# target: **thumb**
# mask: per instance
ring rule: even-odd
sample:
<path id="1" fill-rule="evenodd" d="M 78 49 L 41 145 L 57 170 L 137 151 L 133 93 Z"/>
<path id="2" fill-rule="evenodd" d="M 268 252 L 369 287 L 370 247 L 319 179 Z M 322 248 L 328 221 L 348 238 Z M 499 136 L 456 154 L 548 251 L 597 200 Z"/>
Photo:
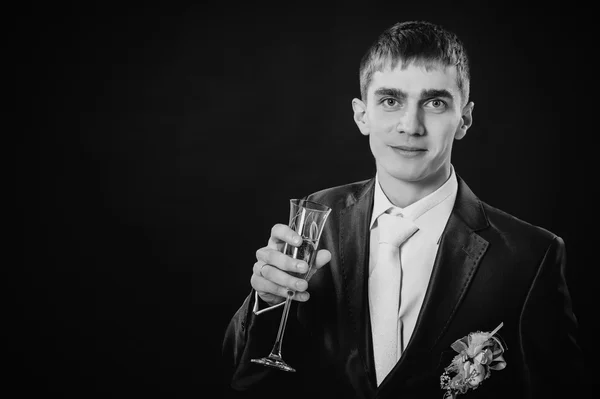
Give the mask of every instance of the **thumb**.
<path id="1" fill-rule="evenodd" d="M 318 270 L 325 265 L 330 261 L 332 256 L 330 252 L 331 251 L 325 250 L 327 249 L 322 249 L 317 252 L 316 258 L 314 264 L 314 265 L 305 278 L 308 281 L 316 272 Z"/>
<path id="2" fill-rule="evenodd" d="M 332 256 L 330 252 L 331 251 L 329 251 L 325 249 L 320 249 L 317 253 L 315 261 L 314 270 L 315 271 L 319 269 L 326 264 L 330 262 Z"/>

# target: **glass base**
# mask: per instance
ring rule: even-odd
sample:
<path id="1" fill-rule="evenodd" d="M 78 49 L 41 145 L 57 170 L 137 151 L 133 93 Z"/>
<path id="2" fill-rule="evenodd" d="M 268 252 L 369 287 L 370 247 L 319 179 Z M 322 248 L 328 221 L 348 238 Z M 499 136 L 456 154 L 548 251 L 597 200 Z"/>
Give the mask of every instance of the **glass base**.
<path id="1" fill-rule="evenodd" d="M 271 356 L 258 359 L 251 359 L 251 362 L 260 364 L 281 370 L 289 372 L 296 372 L 296 370 L 290 366 L 280 358 L 273 355 L 269 355 Z"/>

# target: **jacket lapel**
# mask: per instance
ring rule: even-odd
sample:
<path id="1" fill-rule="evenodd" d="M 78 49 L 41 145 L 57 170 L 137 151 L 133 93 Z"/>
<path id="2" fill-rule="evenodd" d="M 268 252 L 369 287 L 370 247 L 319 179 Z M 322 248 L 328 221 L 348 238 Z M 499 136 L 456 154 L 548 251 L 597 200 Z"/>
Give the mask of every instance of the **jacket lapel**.
<path id="1" fill-rule="evenodd" d="M 461 178 L 457 176 L 458 180 L 458 191 L 454 207 L 443 233 L 424 300 L 411 338 L 400 360 L 379 388 L 383 396 L 384 391 L 395 390 L 398 386 L 410 382 L 412 374 L 416 375 L 436 366 L 430 354 L 431 350 L 443 335 L 457 310 L 483 255 L 489 244 L 475 232 L 489 226 L 481 203 Z"/>

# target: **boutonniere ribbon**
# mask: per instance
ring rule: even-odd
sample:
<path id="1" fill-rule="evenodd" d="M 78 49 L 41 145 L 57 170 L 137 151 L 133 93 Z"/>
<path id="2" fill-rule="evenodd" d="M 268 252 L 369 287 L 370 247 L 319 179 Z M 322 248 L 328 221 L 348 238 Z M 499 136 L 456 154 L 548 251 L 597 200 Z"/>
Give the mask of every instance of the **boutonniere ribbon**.
<path id="1" fill-rule="evenodd" d="M 489 378 L 491 374 L 491 370 L 503 370 L 506 366 L 506 362 L 504 361 L 503 354 L 506 349 L 504 344 L 498 338 L 497 333 L 502 327 L 504 323 L 500 323 L 500 325 L 490 332 L 475 332 L 454 342 L 450 347 L 458 353 L 453 359 L 450 365 L 446 367 L 444 372 L 440 378 L 440 384 L 442 389 L 446 390 L 443 399 L 454 399 L 459 394 L 464 394 L 469 390 L 476 389 L 485 379 Z"/>

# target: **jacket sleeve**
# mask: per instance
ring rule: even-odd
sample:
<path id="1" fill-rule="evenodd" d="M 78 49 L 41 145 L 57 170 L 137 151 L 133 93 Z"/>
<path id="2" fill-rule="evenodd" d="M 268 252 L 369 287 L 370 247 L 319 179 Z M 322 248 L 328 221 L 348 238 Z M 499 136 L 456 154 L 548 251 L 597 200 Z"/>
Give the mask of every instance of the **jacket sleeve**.
<path id="1" fill-rule="evenodd" d="M 582 353 L 577 341 L 578 322 L 572 309 L 571 300 L 565 277 L 566 259 L 564 241 L 559 237 L 555 237 L 547 249 L 527 296 L 520 318 L 520 343 L 524 359 L 522 359 L 526 374 L 526 378 L 529 398 L 557 397 L 565 393 L 571 397 L 577 392 L 583 392 L 583 373 L 584 369 Z"/>
<path id="2" fill-rule="evenodd" d="M 242 397 L 241 393 L 245 393 L 245 397 L 260 397 L 260 392 L 273 394 L 279 386 L 289 387 L 297 377 L 294 373 L 281 372 L 259 364 L 252 363 L 251 359 L 264 357 L 269 354 L 274 345 L 281 318 L 283 307 L 258 314 L 253 312 L 256 296 L 253 289 L 230 321 L 226 329 L 222 346 L 222 358 L 226 383 L 231 389 L 230 393 L 239 392 L 234 397 Z M 290 311 L 284 342 L 292 340 L 295 332 L 298 328 L 294 315 L 297 304 L 293 300 Z M 283 347 L 283 356 L 285 360 L 293 359 L 292 353 L 293 345 Z"/>

